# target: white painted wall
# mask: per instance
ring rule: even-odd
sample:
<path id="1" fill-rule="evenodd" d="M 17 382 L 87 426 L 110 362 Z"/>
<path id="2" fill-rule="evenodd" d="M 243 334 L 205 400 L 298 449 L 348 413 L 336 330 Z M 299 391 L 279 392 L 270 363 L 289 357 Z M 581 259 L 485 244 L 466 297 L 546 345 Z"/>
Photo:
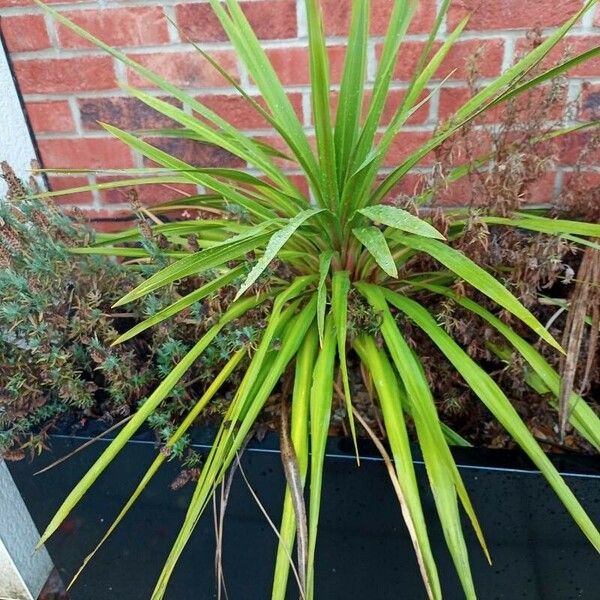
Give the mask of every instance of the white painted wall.
<path id="1" fill-rule="evenodd" d="M 13 167 L 18 177 L 27 182 L 30 176 L 29 170 L 31 162 L 36 156 L 34 148 L 10 70 L 8 61 L 3 49 L 0 44 L 0 160 L 6 160 Z M 0 177 L 0 198 L 6 194 L 6 184 Z"/>
<path id="2" fill-rule="evenodd" d="M 4 462 L 0 461 L 0 600 L 36 600 L 52 569 L 52 562 L 45 548 L 34 551 L 39 535 L 20 494 Z M 0 160 L 7 160 L 24 181 L 28 181 L 31 160 L 35 158 L 34 149 L 2 45 L 0 45 Z M 4 180 L 0 178 L 0 199 L 7 189 Z"/>
<path id="3" fill-rule="evenodd" d="M 35 551 L 35 547 L 39 539 L 39 534 L 34 524 L 5 463 L 0 461 L 0 600 L 36 600 L 48 578 L 53 567 L 52 562 L 45 548 Z"/>

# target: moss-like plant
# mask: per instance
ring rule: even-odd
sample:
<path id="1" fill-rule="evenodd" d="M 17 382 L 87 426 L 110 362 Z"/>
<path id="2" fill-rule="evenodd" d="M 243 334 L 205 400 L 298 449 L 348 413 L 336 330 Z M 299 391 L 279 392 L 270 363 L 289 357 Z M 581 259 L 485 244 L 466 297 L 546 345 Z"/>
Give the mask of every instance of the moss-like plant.
<path id="1" fill-rule="evenodd" d="M 410 415 L 420 445 L 446 541 L 467 598 L 476 598 L 460 516 L 460 505 L 466 512 L 487 555 L 483 535 L 448 445 L 457 436 L 441 422 L 418 352 L 407 340 L 405 323 L 424 331 L 477 396 L 539 468 L 591 543 L 600 551 L 600 534 L 535 440 L 498 384 L 453 338 L 418 300 L 424 292 L 446 297 L 497 331 L 550 391 L 555 403 L 560 379 L 538 350 L 500 317 L 510 315 L 560 354 L 562 348 L 530 311 L 496 278 L 454 246 L 467 229 L 466 213 L 457 211 L 441 219 L 386 202 L 393 189 L 421 160 L 486 111 L 527 92 L 600 52 L 598 47 L 547 69 L 539 66 L 585 12 L 597 3 L 593 0 L 495 80 L 480 89 L 416 151 L 379 180 L 381 163 L 406 121 L 430 96 L 431 81 L 468 21 L 464 18 L 440 46 L 435 42 L 449 2 L 444 1 L 404 97 L 384 131 L 379 127 L 398 55 L 418 2 L 396 0 L 364 114 L 370 1 L 354 0 L 348 46 L 335 117 L 331 115 L 331 91 L 327 51 L 319 0 L 306 0 L 309 46 L 314 147 L 237 1 L 209 2 L 264 99 L 264 107 L 249 97 L 233 78 L 203 50 L 197 49 L 281 137 L 287 149 L 283 152 L 266 143 L 250 139 L 197 100 L 48 8 L 55 18 L 185 105 L 182 109 L 145 92 L 125 86 L 131 95 L 181 126 L 167 134 L 217 145 L 247 163 L 258 175 L 236 169 L 196 168 L 143 140 L 142 136 L 105 125 L 106 130 L 160 167 L 134 171 L 138 178 L 106 185 L 194 183 L 209 192 L 184 202 L 188 209 L 210 210 L 221 218 L 163 223 L 153 229 L 176 243 L 192 232 L 198 236 L 198 252 L 171 252 L 171 263 L 124 296 L 116 305 L 134 302 L 173 282 L 213 269 L 213 279 L 118 338 L 119 343 L 170 317 L 246 273 L 220 317 L 174 367 L 66 499 L 41 538 L 47 540 L 137 429 L 154 413 L 200 356 L 209 351 L 220 332 L 257 307 L 272 303 L 235 394 L 201 472 L 182 527 L 156 585 L 153 599 L 162 599 L 176 563 L 215 490 L 235 460 L 264 405 L 281 381 L 290 378 L 291 402 L 291 442 L 295 450 L 285 499 L 272 598 L 284 599 L 293 544 L 298 530 L 299 562 L 295 570 L 302 598 L 314 599 L 314 572 L 325 449 L 338 371 L 352 435 L 356 435 L 346 353 L 354 351 L 374 384 L 395 466 L 394 483 L 429 597 L 438 600 L 442 593 L 421 504 L 405 420 Z M 600 236 L 600 225 L 552 219 L 529 212 L 481 216 L 482 224 L 562 235 L 579 244 L 589 244 L 587 238 Z M 216 391 L 236 369 L 246 350 L 237 350 L 167 444 L 175 445 Z M 587 404 L 572 395 L 570 424 L 598 449 L 600 445 L 600 421 Z M 111 237 L 87 251 L 126 256 L 148 257 L 146 250 L 121 246 L 138 238 L 134 231 Z M 280 167 L 280 159 L 290 160 L 307 178 L 311 194 L 304 194 Z M 110 530 L 110 534 L 164 460 L 164 452 L 158 456 Z M 472 164 L 457 166 L 445 179 L 455 181 L 472 171 Z M 304 483 L 308 483 L 307 527 L 300 518 Z M 492 310 L 462 292 L 469 287 L 492 303 Z M 532 145 L 568 131 L 563 129 L 531 139 Z M 426 191 L 413 199 L 417 207 L 426 203 L 432 194 Z M 475 161 L 482 167 L 489 157 L 484 154 Z"/>
<path id="2" fill-rule="evenodd" d="M 130 264 L 114 261 L 110 257 L 76 252 L 97 238 L 83 213 L 69 217 L 52 201 L 29 198 L 34 189 L 24 186 L 7 164 L 2 163 L 2 176 L 9 185 L 9 194 L 0 204 L 0 365 L 0 457 L 15 460 L 40 452 L 46 447 L 48 434 L 60 422 L 63 426 L 99 419 L 109 423 L 126 418 L 185 354 L 198 336 L 205 332 L 212 310 L 216 319 L 221 311 L 221 298 L 215 295 L 189 307 L 175 325 L 150 329 L 127 343 L 111 347 L 111 342 L 134 324 L 151 317 L 187 292 L 186 286 L 168 286 L 121 311 L 111 311 L 111 305 L 121 297 L 124 289 L 132 289 L 165 263 L 164 251 L 157 246 L 158 235 L 148 234 L 146 221 L 138 218 L 141 246 L 154 257 L 152 264 Z M 194 377 L 191 372 L 181 380 L 149 422 L 162 445 L 168 441 L 181 418 L 234 352 L 252 342 L 255 335 L 250 322 L 237 330 L 223 330 L 201 361 L 202 378 Z M 170 453 L 170 457 L 181 457 L 187 449 L 188 439 L 183 437 Z M 237 287 L 221 289 L 222 294 L 235 294 Z M 199 285 L 201 280 L 195 279 L 185 284 Z"/>

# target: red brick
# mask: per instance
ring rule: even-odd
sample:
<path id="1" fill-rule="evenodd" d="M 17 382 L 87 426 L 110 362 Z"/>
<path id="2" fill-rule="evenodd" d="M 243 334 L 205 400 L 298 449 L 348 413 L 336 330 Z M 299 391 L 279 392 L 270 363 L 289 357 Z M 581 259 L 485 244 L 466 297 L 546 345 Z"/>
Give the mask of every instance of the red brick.
<path id="1" fill-rule="evenodd" d="M 469 204 L 476 203 L 476 197 L 474 194 L 472 186 L 467 178 L 463 178 L 447 186 L 437 190 L 428 206 L 439 207 L 447 207 L 468 206 Z M 384 199 L 383 203 L 391 203 L 403 196 L 414 197 L 431 190 L 431 181 L 429 173 L 409 172 L 395 185 Z M 383 179 L 380 176 L 378 183 Z"/>
<path id="2" fill-rule="evenodd" d="M 416 151 L 432 137 L 432 133 L 425 131 L 421 132 L 409 131 L 403 131 L 394 140 L 390 147 L 389 151 L 384 160 L 383 167 L 394 167 L 403 163 L 410 155 Z M 428 154 L 418 165 L 429 165 L 433 164 L 433 156 Z"/>
<path id="3" fill-rule="evenodd" d="M 288 178 L 302 193 L 307 198 L 309 194 L 309 184 L 305 176 L 301 175 L 289 175 Z"/>
<path id="4" fill-rule="evenodd" d="M 467 29 L 478 31 L 489 30 L 528 29 L 538 26 L 547 27 L 558 26 L 566 21 L 582 7 L 582 0 L 556 0 L 552 2 L 537 3 L 520 0 L 496 0 L 492 2 L 485 2 L 481 0 L 464 0 L 451 3 L 448 15 L 448 26 L 453 29 L 466 14 L 472 13 Z"/>
<path id="5" fill-rule="evenodd" d="M 465 40 L 456 43 L 450 51 L 434 76 L 434 79 L 444 78 L 455 70 L 450 79 L 466 79 L 468 72 L 468 68 L 471 60 L 475 60 L 479 74 L 483 77 L 493 77 L 500 74 L 504 55 L 504 41 L 500 39 L 492 39 L 490 40 Z M 424 42 L 409 41 L 402 45 L 400 52 L 400 57 L 396 66 L 394 77 L 399 80 L 406 81 L 411 79 L 417 67 L 420 55 L 424 47 Z M 381 51 L 381 44 L 377 48 L 377 57 Z M 433 50 L 437 50 L 440 44 L 438 43 Z"/>
<path id="6" fill-rule="evenodd" d="M 526 187 L 524 199 L 523 199 L 525 203 L 535 204 L 550 203 L 553 199 L 555 195 L 555 188 L 556 172 L 548 172 L 539 179 L 531 183 Z"/>
<path id="7" fill-rule="evenodd" d="M 82 99 L 78 101 L 83 129 L 92 130 L 98 130 L 102 128 L 98 121 L 110 124 L 125 130 L 168 128 L 178 126 L 175 122 L 135 98 L 127 97 L 114 97 L 110 98 L 96 98 Z M 179 106 L 181 104 L 171 100 L 172 103 Z"/>
<path id="8" fill-rule="evenodd" d="M 579 116 L 582 120 L 596 121 L 600 120 L 600 85 L 596 84 L 597 85 L 585 85 L 582 95 Z"/>
<path id="9" fill-rule="evenodd" d="M 441 90 L 439 108 L 439 118 L 441 122 L 448 119 L 471 98 L 471 91 L 465 87 L 459 88 L 445 88 Z M 548 97 L 550 91 L 548 86 L 544 86 L 524 94 L 513 101 L 514 108 L 519 111 L 521 120 L 526 119 L 535 112 Z M 508 104 L 504 103 L 487 111 L 477 119 L 477 123 L 502 123 L 505 117 Z M 566 104 L 566 88 L 561 93 L 561 100 L 553 102 L 547 114 L 549 118 L 558 120 L 562 117 Z"/>
<path id="10" fill-rule="evenodd" d="M 108 168 L 122 168 L 133 167 L 132 154 L 128 147 L 117 139 L 101 138 L 76 138 L 72 139 L 38 139 L 38 145 L 44 166 L 48 168 L 70 168 L 74 169 L 89 168 L 95 169 Z"/>
<path id="11" fill-rule="evenodd" d="M 438 114 L 438 118 L 440 122 L 447 120 L 450 117 L 461 107 L 465 104 L 471 96 L 470 88 L 464 87 L 458 88 L 443 88 L 440 92 L 440 96 Z"/>
<path id="12" fill-rule="evenodd" d="M 265 119 L 240 96 L 228 95 L 207 95 L 197 98 L 200 102 L 236 127 L 242 129 L 262 129 L 271 127 Z M 303 118 L 302 101 L 302 95 L 298 93 L 290 93 L 289 97 L 293 107 L 301 122 Z M 264 101 L 259 97 L 253 98 L 264 107 Z"/>
<path id="13" fill-rule="evenodd" d="M 569 172 L 564 174 L 562 189 L 564 193 L 568 193 L 569 191 L 582 193 L 588 190 L 590 191 L 590 196 L 593 197 L 592 194 L 597 193 L 597 191 L 600 187 L 600 172 L 579 171 L 581 172 Z"/>
<path id="14" fill-rule="evenodd" d="M 168 138 L 158 138 L 146 139 L 147 142 L 176 157 L 194 166 L 209 167 L 237 167 L 244 166 L 245 163 L 225 150 L 216 146 L 197 142 L 193 140 L 177 138 Z"/>
<path id="15" fill-rule="evenodd" d="M 434 198 L 435 204 L 448 207 L 453 206 L 481 205 L 485 197 L 478 189 L 477 185 L 473 186 L 468 177 L 464 177 L 437 191 Z M 522 199 L 524 204 L 539 204 L 551 202 L 554 196 L 554 192 L 555 172 L 550 172 L 543 175 L 540 179 L 529 184 L 524 191 Z"/>
<path id="16" fill-rule="evenodd" d="M 461 164 L 469 158 L 468 151 L 472 154 L 480 155 L 491 151 L 491 135 L 487 130 L 479 128 L 469 132 L 466 138 L 456 135 L 448 141 L 452 144 L 452 158 L 453 164 Z M 384 162 L 384 166 L 396 166 L 401 163 L 432 138 L 433 133 L 426 131 L 403 131 L 396 137 Z M 432 151 L 417 164 L 421 166 L 431 166 L 435 161 L 435 155 Z"/>
<path id="17" fill-rule="evenodd" d="M 587 35 L 583 36 L 573 36 L 566 38 L 557 45 L 541 64 L 542 68 L 548 68 L 556 64 L 562 63 L 567 59 L 584 52 L 598 47 L 600 44 L 600 35 Z M 600 74 L 600 56 L 598 56 L 579 64 L 567 72 L 567 75 L 571 77 L 598 77 Z M 516 49 L 516 57 L 521 56 L 531 48 L 531 41 L 524 39 L 520 39 L 517 44 Z"/>
<path id="18" fill-rule="evenodd" d="M 380 125 L 387 125 L 395 114 L 404 99 L 405 92 L 401 90 L 391 90 L 388 95 L 384 108 Z M 422 124 L 428 121 L 429 117 L 430 107 L 429 101 L 420 106 L 406 122 L 407 125 Z M 425 98 L 427 94 L 423 94 L 417 103 L 422 101 Z M 365 106 L 364 114 L 366 115 L 366 110 L 369 106 Z M 367 94 L 367 98 L 370 98 L 370 94 Z"/>
<path id="19" fill-rule="evenodd" d="M 73 132 L 75 128 L 74 122 L 68 101 L 52 101 L 26 102 L 26 109 L 29 120 L 33 129 L 37 133 Z"/>
<path id="20" fill-rule="evenodd" d="M 293 154 L 285 142 L 281 137 L 277 136 L 260 135 L 253 138 L 269 145 L 290 157 L 293 157 Z M 280 168 L 285 170 L 297 166 L 295 160 L 287 160 L 283 158 L 274 157 L 272 161 L 280 167 Z M 309 136 L 309 142 L 314 152 L 315 149 L 315 141 L 313 136 Z"/>
<path id="21" fill-rule="evenodd" d="M 435 206 L 453 207 L 473 204 L 477 205 L 481 196 L 473 186 L 467 176 L 437 190 L 431 203 Z M 419 195 L 428 190 L 430 186 L 428 174 L 409 172 L 389 193 L 384 201 L 390 201 L 402 195 L 413 197 Z M 538 204 L 550 202 L 554 195 L 554 189 L 555 173 L 551 172 L 546 174 L 537 181 L 530 184 L 525 192 L 524 202 Z"/>
<path id="22" fill-rule="evenodd" d="M 350 14 L 351 0 L 323 0 L 322 2 L 326 33 L 331 36 L 347 36 L 350 22 Z M 427 33 L 432 29 L 437 13 L 437 8 L 435 0 L 420 0 L 416 13 L 409 28 L 408 33 Z M 385 34 L 389 26 L 394 3 L 389 0 L 374 0 L 372 4 L 370 34 L 380 36 Z"/>
<path id="23" fill-rule="evenodd" d="M 559 157 L 560 164 L 569 166 L 584 165 L 592 165 L 597 166 L 600 162 L 600 148 L 597 147 L 589 152 L 583 152 L 584 148 L 593 140 L 594 132 L 590 131 L 585 131 L 562 136 L 555 141 L 560 150 Z"/>
<path id="24" fill-rule="evenodd" d="M 381 116 L 380 126 L 384 126 L 388 125 L 403 101 L 405 94 L 404 90 L 390 90 Z M 429 103 L 425 103 L 409 118 L 406 124 L 411 125 L 425 123 L 429 117 Z M 332 119 L 335 119 L 339 97 L 338 91 L 331 92 L 331 113 Z M 371 90 L 366 90 L 363 100 L 362 117 L 365 118 L 368 112 L 369 106 L 371 99 Z M 426 96 L 424 95 L 419 101 L 420 101 Z"/>
<path id="25" fill-rule="evenodd" d="M 50 189 L 53 191 L 59 191 L 71 189 L 71 188 L 87 186 L 89 183 L 87 177 L 65 176 L 52 176 L 49 176 Z M 93 201 L 92 192 L 79 192 L 74 194 L 67 194 L 56 198 L 57 203 L 67 205 L 82 205 L 91 204 Z"/>
<path id="26" fill-rule="evenodd" d="M 178 86 L 185 87 L 225 87 L 229 86 L 228 82 L 206 61 L 196 52 L 173 52 L 171 53 L 159 53 L 132 55 L 131 58 Z M 212 57 L 226 70 L 236 78 L 238 74 L 237 61 L 234 53 L 229 51 L 216 51 L 211 53 Z M 132 85 L 136 86 L 153 87 L 153 85 L 136 73 L 130 70 L 129 75 L 129 80 Z"/>
<path id="27" fill-rule="evenodd" d="M 446 207 L 462 207 L 477 203 L 477 196 L 468 178 L 465 177 L 437 190 L 432 199 L 432 205 Z"/>
<path id="28" fill-rule="evenodd" d="M 169 41 L 167 22 L 161 8 L 156 6 L 138 8 L 134 7 L 127 8 L 82 10 L 64 13 L 66 17 L 105 42 L 113 46 L 139 46 L 161 44 Z M 57 24 L 57 29 L 60 47 L 76 48 L 95 47 L 92 43 L 85 40 L 64 25 Z"/>
<path id="29" fill-rule="evenodd" d="M 419 173 L 409 172 L 393 187 L 383 199 L 383 203 L 390 203 L 402 196 L 408 196 L 412 197 L 420 194 L 426 189 L 427 177 L 423 174 Z M 375 184 L 378 185 L 383 181 L 384 176 L 379 176 Z"/>
<path id="30" fill-rule="evenodd" d="M 43 16 L 39 15 L 25 15 L 21 16 L 5 16 L 0 19 L 0 25 L 5 42 L 7 47 L 10 52 L 33 51 L 49 48 L 51 45 Z"/>
<path id="31" fill-rule="evenodd" d="M 404 196 L 413 197 L 418 196 L 426 192 L 431 190 L 431 179 L 429 173 L 409 172 L 393 187 L 384 199 L 384 203 L 390 203 Z M 462 179 L 457 182 L 437 191 L 431 201 L 428 205 L 435 206 L 464 206 L 469 204 L 472 198 L 472 191 L 467 179 Z M 384 178 L 379 177 L 378 183 Z"/>
<path id="32" fill-rule="evenodd" d="M 278 39 L 295 38 L 297 34 L 296 0 L 256 0 L 251 2 L 241 2 L 240 5 L 255 33 L 259 39 Z M 193 41 L 224 41 L 228 38 L 210 4 L 204 3 L 188 3 L 176 5 L 176 19 L 184 35 Z"/>
<path id="33" fill-rule="evenodd" d="M 104 57 L 86 57 L 55 59 L 16 60 L 14 66 L 21 92 L 25 94 L 34 93 L 69 93 L 80 91 L 102 90 L 116 88 L 112 59 Z"/>
<path id="34" fill-rule="evenodd" d="M 139 198 L 142 203 L 148 205 L 154 205 L 173 200 L 187 198 L 198 194 L 196 185 L 178 184 L 170 185 L 157 185 L 139 186 L 138 189 Z"/>
<path id="35" fill-rule="evenodd" d="M 276 48 L 267 50 L 267 55 L 274 67 L 281 81 L 285 85 L 297 85 L 308 84 L 310 80 L 308 52 L 307 48 L 296 48 Z M 345 48 L 341 46 L 333 46 L 328 48 L 328 52 L 330 65 L 331 83 L 339 83 L 343 67 Z"/>

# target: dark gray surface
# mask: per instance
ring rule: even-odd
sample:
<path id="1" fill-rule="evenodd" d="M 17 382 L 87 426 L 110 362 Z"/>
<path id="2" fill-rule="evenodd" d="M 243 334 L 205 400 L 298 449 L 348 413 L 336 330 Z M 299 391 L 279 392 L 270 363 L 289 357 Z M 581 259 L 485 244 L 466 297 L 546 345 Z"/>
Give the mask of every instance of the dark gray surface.
<path id="1" fill-rule="evenodd" d="M 541 477 L 531 472 L 460 468 L 487 539 L 494 563 L 489 568 L 472 534 L 468 533 L 472 567 L 480 600 L 600 600 L 600 559 Z M 425 600 L 414 554 L 384 467 L 380 461 L 365 459 L 359 469 L 350 457 L 337 453 L 327 459 L 317 559 L 316 600 Z M 153 586 L 182 520 L 192 489 L 190 485 L 177 493 L 168 489 L 178 470 L 174 463 L 164 466 L 137 504 L 78 581 L 72 592 L 73 600 L 149 600 Z M 133 442 L 121 453 L 48 545 L 63 578 L 68 580 L 115 517 L 157 452 L 151 443 Z M 225 524 L 224 569 L 230 600 L 269 600 L 276 545 L 275 536 L 238 475 L 233 486 Z M 33 478 L 31 473 L 73 449 L 81 441 L 57 437 L 52 442 L 53 451 L 31 463 L 13 463 L 10 468 L 40 530 L 44 528 L 61 501 L 105 446 L 100 442 L 46 473 Z M 203 517 L 177 568 L 166 596 L 167 600 L 210 600 L 215 597 L 213 520 L 211 510 Z M 245 453 L 243 464 L 249 479 L 274 521 L 278 524 L 283 490 L 280 457 L 266 445 Z M 431 537 L 446 600 L 464 599 L 441 534 L 423 466 L 417 465 Z M 568 476 L 568 482 L 595 522 L 600 524 L 600 477 Z M 289 598 L 299 598 L 291 584 Z"/>

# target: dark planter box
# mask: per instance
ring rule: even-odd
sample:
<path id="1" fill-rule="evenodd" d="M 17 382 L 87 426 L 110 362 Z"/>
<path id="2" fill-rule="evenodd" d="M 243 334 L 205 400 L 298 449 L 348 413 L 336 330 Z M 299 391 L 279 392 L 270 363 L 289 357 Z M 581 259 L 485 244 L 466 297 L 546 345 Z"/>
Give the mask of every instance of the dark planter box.
<path id="1" fill-rule="evenodd" d="M 518 453 L 460 449 L 455 456 L 483 528 L 495 564 L 489 568 L 465 520 L 475 581 L 480 600 L 599 600 L 598 580 L 599 558 L 545 482 Z M 361 468 L 357 468 L 347 440 L 331 440 L 325 470 L 324 492 L 317 557 L 317 600 L 418 600 L 426 598 L 408 536 L 386 470 L 369 445 L 365 447 Z M 174 493 L 168 485 L 179 472 L 175 463 L 167 463 L 73 588 L 72 600 L 148 600 L 162 565 L 181 524 L 194 484 Z M 149 434 L 130 442 L 47 546 L 63 578 L 67 581 L 113 520 L 155 455 L 156 450 Z M 225 523 L 224 568 L 229 600 L 269 600 L 277 540 L 238 474 L 233 486 Z M 107 444 L 100 440 L 62 464 L 35 478 L 32 473 L 84 443 L 86 437 L 52 436 L 52 451 L 33 461 L 8 465 L 41 531 L 68 492 Z M 179 563 L 166 596 L 168 600 L 208 600 L 215 598 L 214 567 L 214 533 L 212 513 L 206 512 Z M 275 523 L 279 523 L 284 482 L 276 439 L 268 438 L 264 443 L 251 443 L 242 460 L 248 478 Z M 600 522 L 600 460 L 565 456 L 558 458 L 558 467 L 595 522 Z M 424 469 L 415 450 L 415 458 L 431 535 L 446 600 L 464 599 L 441 534 Z M 298 593 L 291 583 L 288 598 L 298 599 Z"/>

